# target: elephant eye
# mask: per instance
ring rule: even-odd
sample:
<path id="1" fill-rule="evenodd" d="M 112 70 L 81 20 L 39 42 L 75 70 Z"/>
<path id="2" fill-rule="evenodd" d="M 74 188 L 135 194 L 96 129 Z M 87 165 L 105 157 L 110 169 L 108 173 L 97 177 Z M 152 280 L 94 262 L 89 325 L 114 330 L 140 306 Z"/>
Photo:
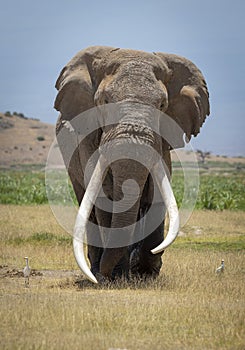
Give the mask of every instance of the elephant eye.
<path id="1" fill-rule="evenodd" d="M 163 100 L 161 103 L 160 108 L 161 111 L 165 112 L 168 106 L 168 101 L 167 100 Z"/>
<path id="2" fill-rule="evenodd" d="M 106 67 L 106 74 L 108 75 L 115 74 L 115 73 L 118 69 L 120 65 L 121 64 L 117 62 L 113 62 L 112 60 L 111 64 Z"/>
<path id="3" fill-rule="evenodd" d="M 164 71 L 159 67 L 154 67 L 153 71 L 157 80 L 161 80 L 159 81 L 164 82 Z"/>
<path id="4" fill-rule="evenodd" d="M 111 96 L 109 91 L 106 87 L 103 92 L 103 99 L 102 97 L 103 104 L 107 104 L 110 103 L 111 99 Z"/>

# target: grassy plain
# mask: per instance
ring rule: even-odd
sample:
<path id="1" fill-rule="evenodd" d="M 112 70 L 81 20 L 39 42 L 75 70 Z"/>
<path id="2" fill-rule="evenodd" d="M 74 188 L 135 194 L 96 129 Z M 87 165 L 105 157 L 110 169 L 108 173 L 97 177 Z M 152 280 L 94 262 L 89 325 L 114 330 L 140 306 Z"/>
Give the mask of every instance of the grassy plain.
<path id="1" fill-rule="evenodd" d="M 158 280 L 145 282 L 133 281 L 129 283 L 122 281 L 113 284 L 96 286 L 89 283 L 81 277 L 73 256 L 71 237 L 57 225 L 48 205 L 34 206 L 0 205 L 0 295 L 1 299 L 0 316 L 0 349 L 73 349 L 104 350 L 116 348 L 132 350 L 167 349 L 244 349 L 245 343 L 244 321 L 245 315 L 244 274 L 245 270 L 244 255 L 244 231 L 245 211 L 216 211 L 196 210 L 176 241 L 163 255 L 163 268 Z M 20 271 L 24 265 L 24 256 L 29 256 L 31 266 L 37 273 L 30 278 L 30 287 L 26 288 Z M 216 275 L 215 270 L 223 257 L 225 261 L 225 272 L 221 275 Z"/>
<path id="2" fill-rule="evenodd" d="M 63 171 L 59 176 L 55 175 L 55 181 L 50 181 L 45 185 L 45 172 L 37 168 L 26 168 L 21 171 L 11 170 L 0 170 L 0 203 L 5 204 L 47 204 L 46 186 L 54 199 L 60 203 L 64 203 L 66 196 L 66 185 Z M 200 184 L 196 191 L 198 194 L 196 200 L 196 209 L 203 209 L 216 210 L 233 209 L 245 210 L 245 181 L 244 170 L 240 170 L 234 171 L 234 169 L 227 172 L 225 167 L 214 171 L 211 167 L 208 171 L 201 169 Z M 183 173 L 176 167 L 173 173 L 172 186 L 179 207 L 182 201 L 184 190 L 184 180 Z M 71 195 L 75 202 L 75 197 L 70 182 L 69 187 Z M 193 189 L 190 185 L 188 197 L 193 197 Z"/>

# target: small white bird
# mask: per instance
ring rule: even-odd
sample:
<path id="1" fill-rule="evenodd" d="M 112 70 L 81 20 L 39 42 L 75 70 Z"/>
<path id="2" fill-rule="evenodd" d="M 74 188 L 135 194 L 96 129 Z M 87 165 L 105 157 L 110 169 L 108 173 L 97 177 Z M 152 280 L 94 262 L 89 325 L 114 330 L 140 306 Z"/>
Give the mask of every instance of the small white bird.
<path id="1" fill-rule="evenodd" d="M 31 269 L 28 263 L 28 257 L 23 258 L 26 260 L 26 265 L 23 270 L 23 272 L 25 279 L 25 286 L 28 287 L 29 285 L 29 278 L 31 271 Z"/>
<path id="2" fill-rule="evenodd" d="M 222 258 L 221 263 L 221 265 L 216 269 L 216 273 L 218 274 L 224 272 L 224 266 L 225 268 L 224 264 L 224 260 Z"/>

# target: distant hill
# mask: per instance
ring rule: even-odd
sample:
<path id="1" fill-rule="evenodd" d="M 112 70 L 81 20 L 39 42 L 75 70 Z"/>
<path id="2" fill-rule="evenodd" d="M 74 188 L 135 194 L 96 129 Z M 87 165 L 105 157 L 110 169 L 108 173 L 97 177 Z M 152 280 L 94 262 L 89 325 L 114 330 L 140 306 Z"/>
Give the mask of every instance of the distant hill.
<path id="1" fill-rule="evenodd" d="M 0 168 L 21 167 L 28 165 L 45 165 L 50 146 L 54 139 L 55 135 L 55 126 L 50 124 L 44 123 L 36 119 L 28 118 L 21 114 L 0 113 Z M 210 155 L 206 158 L 208 162 L 213 162 L 233 164 L 242 164 L 243 169 L 245 165 L 245 158 L 232 158 Z M 185 162 L 191 161 L 192 157 L 187 152 L 181 151 L 181 160 Z M 179 162 L 179 160 L 173 151 L 172 158 L 173 162 Z"/>
<path id="2" fill-rule="evenodd" d="M 54 139 L 55 133 L 55 129 L 54 125 L 43 123 L 38 120 L 24 117 L 23 114 L 15 115 L 0 113 L 0 164 L 1 168 L 7 168 L 12 166 L 38 164 L 45 164 L 50 146 Z"/>

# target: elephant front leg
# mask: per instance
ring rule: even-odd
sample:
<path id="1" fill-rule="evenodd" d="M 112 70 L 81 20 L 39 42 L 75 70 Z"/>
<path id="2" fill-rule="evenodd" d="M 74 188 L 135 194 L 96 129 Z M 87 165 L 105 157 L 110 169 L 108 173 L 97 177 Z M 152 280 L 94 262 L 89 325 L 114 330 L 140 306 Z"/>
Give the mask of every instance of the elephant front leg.
<path id="1" fill-rule="evenodd" d="M 95 276 L 99 274 L 100 262 L 101 257 L 103 253 L 103 247 L 100 230 L 96 216 L 94 208 L 90 216 L 90 220 L 89 220 L 92 225 L 88 225 L 87 227 L 88 247 L 87 245 L 88 251 L 88 257 L 90 264 L 90 268 L 92 272 Z"/>
<path id="2" fill-rule="evenodd" d="M 150 250 L 157 246 L 162 242 L 164 235 L 164 228 L 165 208 L 163 204 L 153 204 L 151 216 L 147 216 L 147 221 L 144 228 L 145 232 L 143 233 L 151 232 L 146 238 L 134 245 L 134 248 L 131 253 L 130 258 L 130 272 L 132 276 L 147 277 L 151 277 L 155 278 L 159 275 L 162 264 L 162 256 L 163 252 L 153 255 Z M 152 228 L 157 221 L 161 221 L 158 227 L 152 231 L 151 227 Z"/>
<path id="3" fill-rule="evenodd" d="M 128 277 L 129 267 L 129 259 L 128 248 L 126 247 L 119 247 L 117 248 L 107 248 L 105 249 L 101 258 L 101 263 L 100 270 L 102 275 L 108 278 L 113 280 L 117 278 L 125 277 L 126 278 Z"/>
<path id="4" fill-rule="evenodd" d="M 99 279 L 100 275 L 100 266 L 101 258 L 103 254 L 104 250 L 104 243 L 103 228 L 110 227 L 111 219 L 111 214 L 102 210 L 98 207 L 94 207 L 92 212 L 90 216 L 90 222 L 93 224 L 87 226 L 88 246 L 87 245 L 88 251 L 88 258 L 90 263 L 90 267 L 93 274 Z"/>
<path id="5" fill-rule="evenodd" d="M 110 255 L 113 248 L 111 249 L 106 248 L 107 236 L 106 231 L 110 228 L 111 224 L 112 212 L 112 207 L 108 209 L 111 211 L 111 212 L 104 211 L 99 207 L 95 207 L 95 213 L 100 233 L 101 241 L 101 247 L 91 246 L 88 247 L 89 253 L 89 258 L 90 262 L 93 267 L 92 272 L 98 274 L 96 276 L 104 274 L 101 270 L 100 263 L 101 265 L 101 260 L 106 261 L 108 255 L 108 263 L 111 267 L 110 276 L 113 280 L 118 277 L 128 277 L 129 267 L 129 255 L 126 248 L 123 247 L 124 253 L 118 252 L 118 248 L 115 248 L 121 257 L 118 263 L 116 263 L 112 260 Z M 100 203 L 101 208 L 103 208 L 103 203 L 101 198 Z M 116 254 L 113 253 L 112 255 L 117 259 Z M 107 265 L 107 271 L 109 269 Z"/>
<path id="6" fill-rule="evenodd" d="M 99 254 L 99 273 L 103 276 L 113 280 L 117 278 L 128 277 L 129 269 L 129 256 L 128 252 L 127 247 L 115 248 L 107 248 L 109 230 L 111 226 L 112 212 L 112 208 L 110 208 L 111 212 L 107 212 L 100 209 L 96 207 L 96 217 L 99 225 L 102 241 L 103 248 L 102 249 L 102 255 L 100 249 Z"/>
<path id="7" fill-rule="evenodd" d="M 92 245 L 88 245 L 88 258 L 90 262 L 91 268 L 92 273 L 96 276 L 98 273 L 99 275 L 100 260 L 103 253 L 103 248 L 97 247 Z"/>

